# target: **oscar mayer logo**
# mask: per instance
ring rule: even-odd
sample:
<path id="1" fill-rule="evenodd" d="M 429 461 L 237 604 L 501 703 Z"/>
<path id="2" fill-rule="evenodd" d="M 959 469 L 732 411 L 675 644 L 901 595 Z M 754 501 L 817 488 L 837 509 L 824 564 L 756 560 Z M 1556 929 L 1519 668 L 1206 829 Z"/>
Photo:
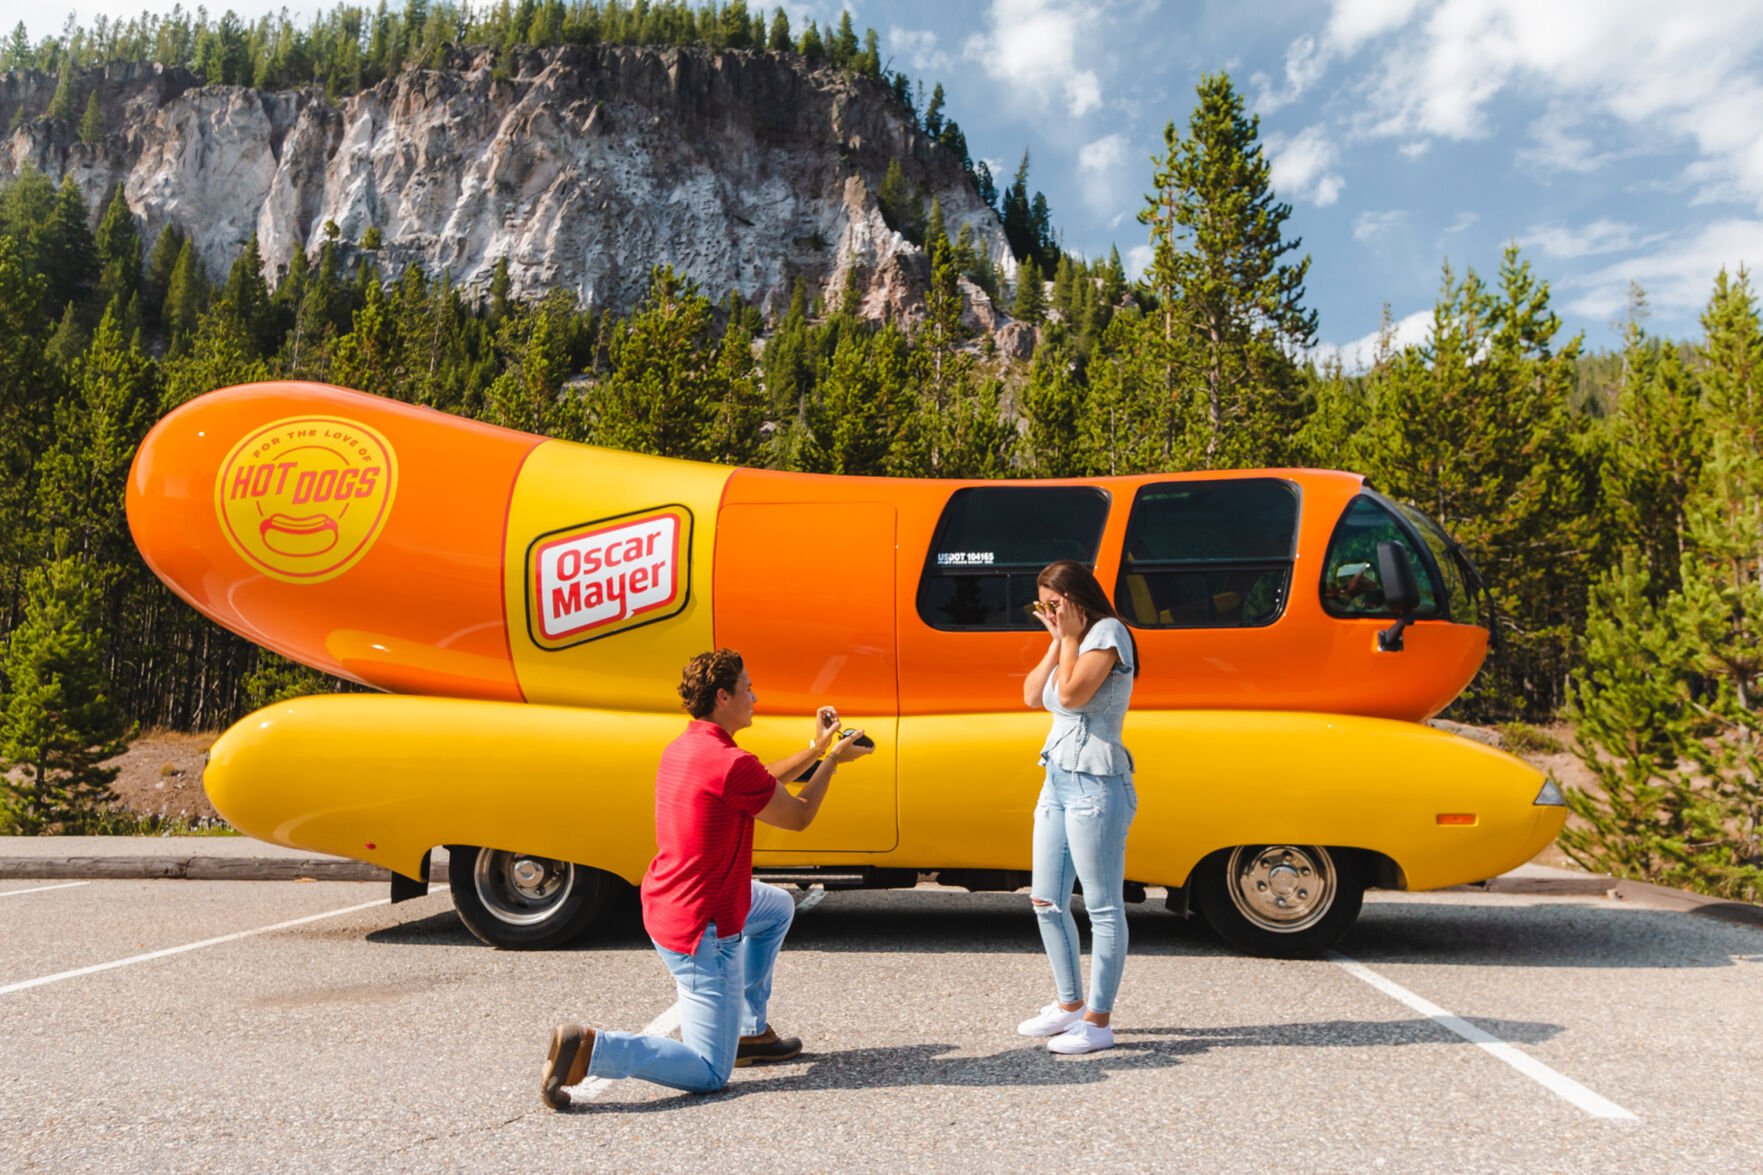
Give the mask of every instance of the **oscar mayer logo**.
<path id="1" fill-rule="evenodd" d="M 677 615 L 684 607 L 689 589 L 689 558 L 692 515 L 684 505 L 671 505 L 582 524 L 542 536 L 529 547 L 526 570 L 529 631 L 534 644 L 555 651 Z"/>
<path id="2" fill-rule="evenodd" d="M 214 492 L 221 529 L 241 557 L 268 576 L 288 583 L 319 583 L 341 575 L 364 556 L 380 535 L 396 494 L 397 472 L 393 450 L 381 435 L 358 422 L 338 417 L 311 416 L 280 419 L 244 437 L 220 467 Z"/>

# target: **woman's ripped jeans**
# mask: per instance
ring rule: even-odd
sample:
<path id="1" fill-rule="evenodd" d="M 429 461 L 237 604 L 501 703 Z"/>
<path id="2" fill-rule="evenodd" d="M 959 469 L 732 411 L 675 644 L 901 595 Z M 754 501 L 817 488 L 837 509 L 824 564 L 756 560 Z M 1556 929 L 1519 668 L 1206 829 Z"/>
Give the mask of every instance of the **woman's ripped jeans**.
<path id="1" fill-rule="evenodd" d="M 1078 929 L 1070 908 L 1074 881 L 1081 880 L 1092 937 L 1092 967 L 1088 1008 L 1097 1013 L 1110 1013 L 1119 984 L 1128 943 L 1128 930 L 1123 906 L 1124 844 L 1138 804 L 1130 774 L 1103 776 L 1066 771 L 1050 763 L 1035 814 L 1031 898 L 1053 972 L 1058 1000 L 1069 1005 L 1082 999 Z"/>

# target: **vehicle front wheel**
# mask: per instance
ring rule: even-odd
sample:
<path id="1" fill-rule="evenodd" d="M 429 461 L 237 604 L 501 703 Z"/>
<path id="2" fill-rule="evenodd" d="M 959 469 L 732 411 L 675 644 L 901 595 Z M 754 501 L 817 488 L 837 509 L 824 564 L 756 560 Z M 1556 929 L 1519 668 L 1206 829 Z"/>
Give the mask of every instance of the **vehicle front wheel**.
<path id="1" fill-rule="evenodd" d="M 1196 869 L 1195 899 L 1202 915 L 1222 938 L 1245 953 L 1276 958 L 1315 958 L 1334 944 L 1355 921 L 1362 907 L 1364 885 L 1352 855 L 1321 846 L 1255 845 L 1237 847 L 1208 856 Z"/>
<path id="2" fill-rule="evenodd" d="M 453 846 L 449 856 L 449 884 L 456 909 L 467 928 L 484 943 L 504 949 L 542 949 L 561 945 L 580 935 L 601 912 L 618 880 L 601 870 L 531 854 L 467 846 Z"/>

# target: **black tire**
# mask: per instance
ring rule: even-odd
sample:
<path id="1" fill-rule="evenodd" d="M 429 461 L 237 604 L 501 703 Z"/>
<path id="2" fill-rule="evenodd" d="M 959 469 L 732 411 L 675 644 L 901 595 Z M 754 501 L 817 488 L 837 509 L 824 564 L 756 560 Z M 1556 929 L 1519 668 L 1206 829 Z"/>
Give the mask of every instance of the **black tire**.
<path id="1" fill-rule="evenodd" d="M 1332 946 L 1354 923 L 1362 907 L 1364 884 L 1355 853 L 1321 846 L 1249 845 L 1212 853 L 1195 869 L 1195 904 L 1210 926 L 1228 943 L 1247 954 L 1275 958 L 1316 958 Z"/>
<path id="2" fill-rule="evenodd" d="M 449 853 L 449 884 L 460 919 L 478 939 L 496 948 L 520 950 L 544 949 L 562 945 L 580 936 L 601 913 L 620 881 L 601 870 L 533 855 L 467 846 L 451 846 Z"/>

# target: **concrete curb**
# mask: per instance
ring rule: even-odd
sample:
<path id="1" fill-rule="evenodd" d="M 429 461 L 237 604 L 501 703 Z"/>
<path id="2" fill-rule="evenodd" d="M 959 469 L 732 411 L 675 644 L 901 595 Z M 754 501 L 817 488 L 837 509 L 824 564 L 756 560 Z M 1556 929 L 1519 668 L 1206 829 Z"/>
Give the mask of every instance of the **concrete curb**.
<path id="1" fill-rule="evenodd" d="M 390 870 L 350 859 L 315 856 L 260 859 L 201 855 L 179 856 L 152 855 L 103 857 L 75 856 L 60 858 L 0 858 L 0 879 L 120 879 L 376 881 L 389 882 Z M 446 883 L 449 875 L 445 860 L 431 865 L 430 883 Z"/>
<path id="2" fill-rule="evenodd" d="M 1504 875 L 1477 884 L 1453 887 L 1439 892 L 1478 892 L 1519 895 L 1597 897 L 1618 901 L 1629 901 L 1707 917 L 1730 923 L 1763 927 L 1763 906 L 1721 899 L 1653 884 L 1596 875 L 1573 875 L 1563 870 L 1551 870 L 1548 876 L 1527 875 L 1522 871 Z"/>

